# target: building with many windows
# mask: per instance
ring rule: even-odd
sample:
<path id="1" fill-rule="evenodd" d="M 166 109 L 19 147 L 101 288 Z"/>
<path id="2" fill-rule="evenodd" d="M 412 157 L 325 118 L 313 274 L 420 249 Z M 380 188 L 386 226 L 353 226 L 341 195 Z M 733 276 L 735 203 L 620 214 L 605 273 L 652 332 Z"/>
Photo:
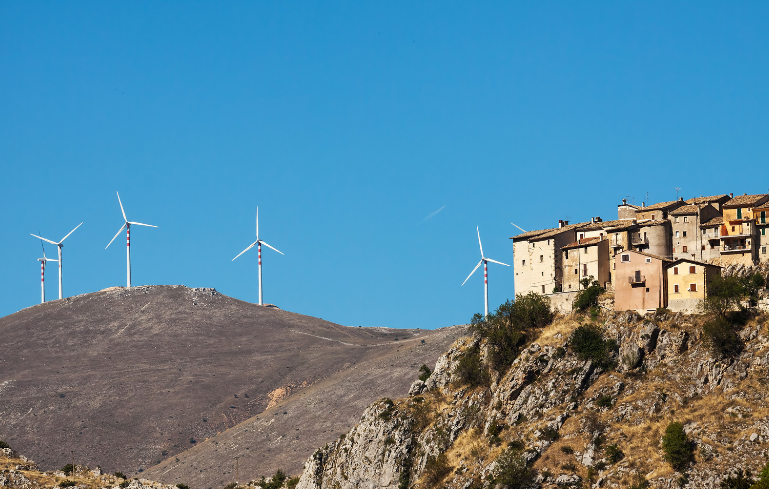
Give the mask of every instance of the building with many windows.
<path id="1" fill-rule="evenodd" d="M 700 303 L 706 296 L 709 285 L 714 276 L 721 274 L 721 267 L 685 258 L 676 260 L 665 265 L 667 302 L 667 306 L 671 311 L 692 313 L 697 311 Z"/>
<path id="2" fill-rule="evenodd" d="M 769 200 L 769 194 L 749 195 L 743 195 L 732 198 L 723 205 L 723 223 L 720 229 L 720 235 L 721 247 L 720 251 L 722 263 L 751 265 L 758 261 L 759 252 L 758 248 L 759 242 L 757 228 L 753 213 L 753 208 L 762 208 Z"/>

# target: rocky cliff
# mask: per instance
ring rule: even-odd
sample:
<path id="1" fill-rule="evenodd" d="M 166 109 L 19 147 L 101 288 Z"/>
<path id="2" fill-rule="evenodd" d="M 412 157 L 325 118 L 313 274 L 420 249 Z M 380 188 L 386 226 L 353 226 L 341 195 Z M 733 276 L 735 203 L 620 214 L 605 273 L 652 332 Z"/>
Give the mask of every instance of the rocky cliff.
<path id="1" fill-rule="evenodd" d="M 769 434 L 769 407 L 765 398 L 769 360 L 769 337 L 767 315 L 752 318 L 739 332 L 743 351 L 732 358 L 716 358 L 702 338 L 702 317 L 665 314 L 642 317 L 630 312 L 609 314 L 593 319 L 576 315 L 559 319 L 541 331 L 504 371 L 490 371 L 487 382 L 474 386 L 462 383 L 456 374 L 458 363 L 465 353 L 477 348 L 483 361 L 489 348 L 478 336 L 460 339 L 439 360 L 428 382 L 415 381 L 409 397 L 397 400 L 383 399 L 370 406 L 355 427 L 308 458 L 297 488 L 316 489 L 442 487 L 468 489 L 478 487 L 592 487 L 719 488 L 722 480 L 739 469 L 757 474 L 766 463 Z M 578 355 L 568 340 L 577 326 L 591 324 L 599 326 L 611 354 L 604 363 Z M 677 472 L 666 461 L 662 441 L 667 425 L 680 421 L 695 453 L 692 459 Z"/>

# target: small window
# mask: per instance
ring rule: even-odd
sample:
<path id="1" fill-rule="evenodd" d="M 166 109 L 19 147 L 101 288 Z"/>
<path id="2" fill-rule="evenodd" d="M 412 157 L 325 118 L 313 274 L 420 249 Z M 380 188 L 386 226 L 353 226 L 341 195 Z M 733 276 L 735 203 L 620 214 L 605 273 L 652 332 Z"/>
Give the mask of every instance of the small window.
<path id="1" fill-rule="evenodd" d="M 687 231 L 683 231 L 682 234 L 683 237 L 687 237 Z"/>
<path id="2" fill-rule="evenodd" d="M 739 208 L 737 210 L 737 219 L 742 219 L 742 210 L 743 209 Z"/>
<path id="3" fill-rule="evenodd" d="M 679 274 L 679 270 L 678 267 L 674 267 L 673 269 L 673 273 L 674 275 L 678 275 Z"/>
<path id="4" fill-rule="evenodd" d="M 688 247 L 686 246 L 682 246 L 682 252 L 685 253 L 688 251 Z"/>
<path id="5" fill-rule="evenodd" d="M 690 266 L 689 269 L 689 273 L 691 274 L 695 274 L 696 272 L 696 266 Z"/>
<path id="6" fill-rule="evenodd" d="M 679 286 L 678 284 L 674 284 L 674 291 L 675 293 L 679 293 Z"/>
<path id="7" fill-rule="evenodd" d="M 645 263 L 651 263 L 651 258 L 647 258 L 649 257 L 645 258 Z"/>
<path id="8" fill-rule="evenodd" d="M 579 237 L 580 241 L 582 239 L 584 239 L 584 233 L 580 233 Z"/>
<path id="9" fill-rule="evenodd" d="M 684 216 L 683 221 L 685 223 L 689 222 L 688 221 L 688 216 Z"/>
<path id="10" fill-rule="evenodd" d="M 676 231 L 675 233 L 675 237 L 677 238 L 680 237 L 680 231 Z"/>
<path id="11" fill-rule="evenodd" d="M 679 218 L 677 217 L 675 217 L 674 220 L 675 223 L 678 223 L 679 222 Z"/>
<path id="12" fill-rule="evenodd" d="M 706 249 L 705 245 L 702 245 L 701 248 L 702 251 L 706 250 Z"/>
<path id="13" fill-rule="evenodd" d="M 647 287 L 646 290 L 647 293 L 651 290 Z"/>
<path id="14" fill-rule="evenodd" d="M 550 245 L 550 241 L 548 238 L 547 243 L 548 247 Z"/>
<path id="15" fill-rule="evenodd" d="M 575 268 L 574 270 L 574 274 L 577 275 L 578 275 L 579 271 L 578 272 L 578 268 Z"/>
<path id="16" fill-rule="evenodd" d="M 542 294 L 545 294 L 545 285 L 543 285 L 542 284 L 541 289 Z"/>
<path id="17" fill-rule="evenodd" d="M 761 231 L 761 235 L 764 236 L 766 235 L 766 228 L 762 228 Z"/>
<path id="18" fill-rule="evenodd" d="M 584 249 L 584 254 L 587 254 L 588 253 L 588 249 L 586 246 Z"/>
<path id="19" fill-rule="evenodd" d="M 621 261 L 624 262 L 628 262 L 630 261 L 630 257 L 629 254 L 625 254 L 621 255 Z"/>
<path id="20" fill-rule="evenodd" d="M 526 259 L 522 260 L 522 266 L 525 266 L 526 264 L 526 260 L 524 260 Z"/>
<path id="21" fill-rule="evenodd" d="M 583 264 L 583 276 L 586 277 L 587 277 L 588 273 L 587 266 L 587 264 Z"/>
<path id="22" fill-rule="evenodd" d="M 543 255 L 540 255 L 540 263 L 544 262 L 543 261 L 543 257 L 544 259 Z"/>
<path id="23" fill-rule="evenodd" d="M 697 292 L 697 284 L 693 283 L 690 285 L 689 291 L 692 292 Z"/>
<path id="24" fill-rule="evenodd" d="M 735 226 L 731 226 L 732 233 L 733 232 L 735 231 Z"/>
<path id="25" fill-rule="evenodd" d="M 768 247 L 764 246 L 762 248 L 762 254 L 766 254 L 767 252 L 767 248 Z"/>
<path id="26" fill-rule="evenodd" d="M 565 249 L 564 254 L 565 259 L 568 259 L 569 255 L 569 251 Z"/>
<path id="27" fill-rule="evenodd" d="M 655 214 L 652 214 L 651 216 L 651 220 L 655 220 Z"/>

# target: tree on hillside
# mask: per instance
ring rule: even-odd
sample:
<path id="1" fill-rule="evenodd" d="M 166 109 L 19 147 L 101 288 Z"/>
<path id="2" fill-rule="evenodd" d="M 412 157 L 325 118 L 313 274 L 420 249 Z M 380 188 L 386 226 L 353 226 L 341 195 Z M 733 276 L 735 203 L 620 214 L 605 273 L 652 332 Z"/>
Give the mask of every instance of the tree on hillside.
<path id="1" fill-rule="evenodd" d="M 583 278 L 580 282 L 582 286 L 582 290 L 579 291 L 574 303 L 574 308 L 579 311 L 583 312 L 589 310 L 590 308 L 598 306 L 598 298 L 605 290 L 599 283 L 592 275 L 586 278 Z"/>

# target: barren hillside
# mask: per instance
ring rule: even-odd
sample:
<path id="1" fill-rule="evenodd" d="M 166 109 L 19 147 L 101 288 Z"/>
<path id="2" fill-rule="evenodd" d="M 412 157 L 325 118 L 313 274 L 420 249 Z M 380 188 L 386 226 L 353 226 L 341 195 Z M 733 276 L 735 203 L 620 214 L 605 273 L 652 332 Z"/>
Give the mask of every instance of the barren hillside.
<path id="1" fill-rule="evenodd" d="M 355 401 L 366 404 L 383 395 L 404 395 L 422 363 L 432 364 L 457 336 L 456 332 L 345 327 L 319 319 L 235 300 L 210 289 L 192 289 L 181 286 L 148 286 L 129 289 L 117 288 L 37 305 L 0 319 L 0 437 L 47 469 L 58 468 L 69 462 L 74 449 L 77 462 L 134 475 L 258 414 L 273 404 L 277 405 L 306 390 L 317 393 L 327 378 L 341 386 L 346 378 L 367 378 L 368 369 L 391 365 L 386 382 L 355 383 Z M 323 410 L 325 429 L 306 434 L 303 442 L 317 447 L 346 429 L 362 410 L 347 397 L 327 397 Z M 315 426 L 320 411 L 308 408 L 293 422 L 305 426 Z M 308 452 L 279 459 L 289 468 L 302 463 Z M 266 451 L 263 458 L 266 467 L 272 467 L 274 452 Z"/>

